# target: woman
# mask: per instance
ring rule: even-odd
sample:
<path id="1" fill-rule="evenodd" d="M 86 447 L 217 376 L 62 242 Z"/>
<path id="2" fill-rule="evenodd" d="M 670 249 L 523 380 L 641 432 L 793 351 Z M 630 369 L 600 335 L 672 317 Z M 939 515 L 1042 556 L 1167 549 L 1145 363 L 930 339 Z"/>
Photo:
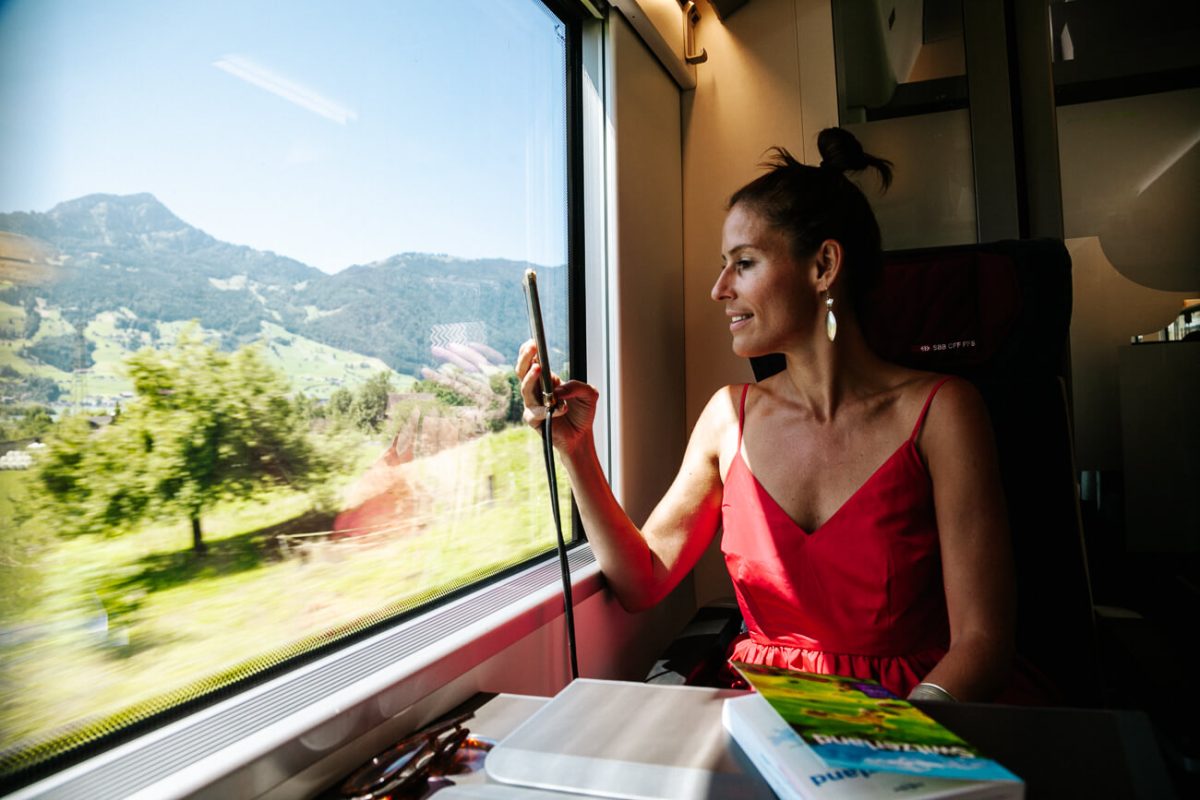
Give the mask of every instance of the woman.
<path id="1" fill-rule="evenodd" d="M 767 172 L 732 195 L 723 231 L 722 265 L 711 293 L 728 318 L 734 353 L 746 357 L 782 352 L 787 369 L 757 384 L 726 387 L 714 394 L 695 425 L 677 478 L 640 530 L 619 507 L 599 466 L 591 431 L 598 393 L 579 381 L 556 382 L 554 441 L 571 481 L 589 541 L 618 600 L 631 612 L 655 605 L 692 569 L 718 529 L 723 528 L 722 549 L 750 632 L 733 649 L 732 659 L 878 680 L 900 696 L 989 701 L 1007 684 L 1013 649 L 1014 590 L 1007 526 L 989 421 L 980 397 L 968 382 L 885 363 L 867 347 L 856 318 L 881 262 L 880 231 L 864 195 L 843 173 L 872 167 L 890 184 L 890 164 L 869 154 L 843 129 L 827 129 L 819 134 L 820 167 L 804 166 L 778 148 Z M 533 346 L 525 344 L 517 363 L 529 425 L 539 427 L 546 412 L 536 400 L 540 368 Z"/>

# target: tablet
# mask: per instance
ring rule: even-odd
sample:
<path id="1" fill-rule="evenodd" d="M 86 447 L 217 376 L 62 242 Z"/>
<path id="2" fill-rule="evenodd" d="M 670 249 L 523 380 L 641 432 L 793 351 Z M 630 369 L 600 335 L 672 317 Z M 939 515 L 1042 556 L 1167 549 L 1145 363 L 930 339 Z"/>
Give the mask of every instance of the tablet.
<path id="1" fill-rule="evenodd" d="M 745 693 L 729 690 L 583 679 L 577 679 L 569 685 L 496 746 L 486 758 L 485 769 L 489 779 L 510 785 L 615 798 L 669 798 L 673 800 L 698 800 L 702 798 L 769 800 L 775 796 L 729 738 L 720 721 L 724 699 Z"/>

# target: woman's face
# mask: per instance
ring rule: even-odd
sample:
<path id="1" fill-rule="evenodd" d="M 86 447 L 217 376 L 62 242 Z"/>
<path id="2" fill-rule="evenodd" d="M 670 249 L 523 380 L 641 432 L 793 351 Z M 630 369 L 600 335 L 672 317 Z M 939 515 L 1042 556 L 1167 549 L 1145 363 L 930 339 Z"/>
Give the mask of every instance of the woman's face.
<path id="1" fill-rule="evenodd" d="M 770 225 L 756 212 L 739 204 L 729 211 L 723 228 L 722 269 L 711 291 L 711 298 L 724 305 L 733 339 L 732 345 L 735 355 L 749 357 L 782 351 L 811 335 L 818 301 L 812 275 L 812 265 L 801 264 L 793 256 L 790 242 L 785 234 Z"/>

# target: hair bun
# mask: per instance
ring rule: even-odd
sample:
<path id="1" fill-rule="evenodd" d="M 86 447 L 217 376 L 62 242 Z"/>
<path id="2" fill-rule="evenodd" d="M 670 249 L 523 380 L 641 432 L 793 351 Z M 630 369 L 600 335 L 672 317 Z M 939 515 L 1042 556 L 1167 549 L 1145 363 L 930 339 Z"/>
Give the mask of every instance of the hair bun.
<path id="1" fill-rule="evenodd" d="M 866 166 L 865 153 L 860 143 L 854 135 L 841 128 L 828 128 L 821 131 L 818 136 L 818 149 L 823 159 L 821 166 L 832 168 L 840 171 L 859 170 Z"/>
<path id="2" fill-rule="evenodd" d="M 885 191 L 890 185 L 892 177 L 891 162 L 865 152 L 861 144 L 853 134 L 841 127 L 823 129 L 818 136 L 817 145 L 822 158 L 821 167 L 832 169 L 842 173 L 860 171 L 872 166 L 878 171 Z"/>

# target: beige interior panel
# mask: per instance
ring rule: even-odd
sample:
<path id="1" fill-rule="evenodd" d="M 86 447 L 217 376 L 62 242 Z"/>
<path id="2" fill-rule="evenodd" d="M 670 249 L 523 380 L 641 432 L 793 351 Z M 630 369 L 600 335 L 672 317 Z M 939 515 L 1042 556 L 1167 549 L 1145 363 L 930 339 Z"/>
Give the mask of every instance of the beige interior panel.
<path id="1" fill-rule="evenodd" d="M 1200 286 L 1200 227 L 1197 223 L 1197 211 L 1200 207 L 1200 89 L 1185 90 L 1059 107 L 1057 112 L 1063 198 L 1064 232 L 1067 238 L 1098 236 L 1114 268 L 1138 285 L 1168 291 L 1196 291 Z"/>
<path id="2" fill-rule="evenodd" d="M 684 390 L 683 226 L 679 90 L 673 81 L 624 20 L 616 14 L 611 18 L 612 54 L 615 63 L 613 125 L 617 135 L 615 192 L 616 202 L 616 327 L 613 334 L 617 368 L 618 425 L 620 471 L 615 489 L 630 517 L 640 525 L 667 489 L 678 468 L 685 445 Z"/>
<path id="3" fill-rule="evenodd" d="M 872 205 L 881 229 L 885 251 L 976 242 L 977 238 L 977 221 L 969 112 L 964 109 L 855 124 L 846 126 L 861 142 L 865 150 L 893 162 L 893 183 L 887 192 L 883 194 L 876 173 L 869 169 L 857 179 Z"/>

